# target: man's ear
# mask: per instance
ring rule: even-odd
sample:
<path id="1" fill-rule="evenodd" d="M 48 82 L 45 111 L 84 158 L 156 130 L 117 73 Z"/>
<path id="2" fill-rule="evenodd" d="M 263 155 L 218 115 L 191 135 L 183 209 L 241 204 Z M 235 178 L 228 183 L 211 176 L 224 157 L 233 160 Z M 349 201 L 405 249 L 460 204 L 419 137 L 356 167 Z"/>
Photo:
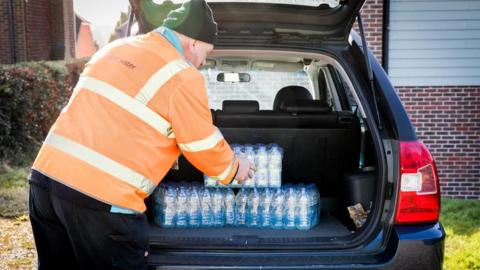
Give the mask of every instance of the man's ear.
<path id="1" fill-rule="evenodd" d="M 195 44 L 195 40 L 190 38 L 187 38 L 187 46 L 188 50 L 190 53 L 194 53 L 196 51 Z"/>
<path id="2" fill-rule="evenodd" d="M 188 40 L 188 47 L 190 52 L 195 52 L 196 48 L 195 47 L 195 40 L 194 40 L 190 38 L 186 39 Z"/>

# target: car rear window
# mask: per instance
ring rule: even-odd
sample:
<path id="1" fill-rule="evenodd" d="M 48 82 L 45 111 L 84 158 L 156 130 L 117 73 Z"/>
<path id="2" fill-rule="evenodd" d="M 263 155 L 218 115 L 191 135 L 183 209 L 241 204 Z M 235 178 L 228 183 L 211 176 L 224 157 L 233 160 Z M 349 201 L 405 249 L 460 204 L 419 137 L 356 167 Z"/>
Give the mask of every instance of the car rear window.
<path id="1" fill-rule="evenodd" d="M 306 72 L 302 71 L 294 72 L 270 71 L 249 71 L 250 78 L 250 82 L 221 82 L 217 81 L 217 75 L 222 71 L 210 69 L 200 70 L 205 79 L 208 95 L 210 108 L 215 109 L 221 109 L 223 100 L 255 100 L 259 102 L 260 110 L 271 110 L 273 107 L 273 102 L 276 94 L 282 87 L 294 85 L 302 86 L 308 89 L 315 98 L 315 96 L 311 82 Z"/>

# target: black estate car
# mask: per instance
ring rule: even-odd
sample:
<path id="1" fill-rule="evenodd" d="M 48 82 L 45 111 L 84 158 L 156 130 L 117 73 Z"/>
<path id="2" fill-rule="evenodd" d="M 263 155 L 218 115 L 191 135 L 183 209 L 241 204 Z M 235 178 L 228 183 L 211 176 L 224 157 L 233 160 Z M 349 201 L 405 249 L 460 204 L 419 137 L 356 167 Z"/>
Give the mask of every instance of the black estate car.
<path id="1" fill-rule="evenodd" d="M 155 221 L 155 199 L 149 200 L 150 236 L 150 265 L 156 269 L 442 269 L 445 233 L 439 221 L 440 203 L 439 181 L 433 159 L 425 145 L 418 140 L 411 122 L 388 76 L 367 47 L 360 13 L 364 0 L 245 1 L 209 1 L 219 27 L 218 41 L 213 52 L 201 70 L 207 86 L 213 121 L 230 144 L 259 144 L 277 143 L 284 150 L 282 185 L 315 183 L 320 193 L 320 214 L 318 224 L 309 230 L 284 230 L 231 226 L 201 228 L 161 228 Z M 203 175 L 181 157 L 178 171 L 170 172 L 164 181 L 204 181 Z M 144 0 L 138 0 L 144 7 L 143 14 L 137 14 L 142 33 L 156 26 L 149 18 L 156 12 L 164 12 L 162 4 Z M 351 29 L 356 20 L 360 29 L 359 34 Z"/>

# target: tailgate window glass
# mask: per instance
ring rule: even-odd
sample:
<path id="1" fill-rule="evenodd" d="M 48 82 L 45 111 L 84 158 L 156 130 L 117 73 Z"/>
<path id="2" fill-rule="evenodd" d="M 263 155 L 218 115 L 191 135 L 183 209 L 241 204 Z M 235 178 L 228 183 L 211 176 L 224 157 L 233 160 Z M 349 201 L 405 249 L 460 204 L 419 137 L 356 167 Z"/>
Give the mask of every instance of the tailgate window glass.
<path id="1" fill-rule="evenodd" d="M 308 89 L 314 98 L 315 96 L 311 82 L 306 72 L 302 71 L 294 72 L 264 71 L 248 71 L 250 78 L 250 82 L 221 82 L 217 81 L 217 75 L 223 71 L 209 69 L 201 71 L 205 79 L 208 95 L 210 108 L 215 109 L 221 109 L 223 100 L 255 100 L 259 102 L 260 110 L 271 110 L 273 107 L 273 102 L 276 94 L 282 87 L 294 85 L 302 86 Z"/>

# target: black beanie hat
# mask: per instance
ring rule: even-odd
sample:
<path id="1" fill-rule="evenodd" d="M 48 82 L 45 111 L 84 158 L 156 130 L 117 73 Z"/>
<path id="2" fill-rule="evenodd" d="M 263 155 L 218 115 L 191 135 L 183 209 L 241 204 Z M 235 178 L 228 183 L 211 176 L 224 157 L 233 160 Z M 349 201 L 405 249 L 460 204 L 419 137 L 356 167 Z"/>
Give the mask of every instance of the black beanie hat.
<path id="1" fill-rule="evenodd" d="M 185 35 L 191 38 L 199 40 L 208 43 L 215 44 L 217 37 L 217 25 L 213 17 L 212 11 L 205 1 L 206 0 L 191 0 L 182 4 L 180 8 L 170 11 L 163 22 L 163 26 L 167 27 L 177 32 Z"/>

